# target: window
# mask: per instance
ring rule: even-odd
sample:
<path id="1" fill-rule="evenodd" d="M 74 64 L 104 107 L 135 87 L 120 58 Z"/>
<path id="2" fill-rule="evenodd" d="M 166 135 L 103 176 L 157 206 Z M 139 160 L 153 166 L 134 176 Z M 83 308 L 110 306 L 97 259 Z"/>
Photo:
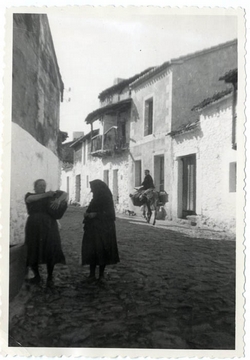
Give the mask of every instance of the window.
<path id="1" fill-rule="evenodd" d="M 153 98 L 151 98 L 145 101 L 144 125 L 144 136 L 146 136 L 152 134 L 153 130 Z"/>
<path id="2" fill-rule="evenodd" d="M 137 160 L 136 162 L 135 160 L 135 185 L 136 187 L 141 185 L 142 181 L 141 180 L 141 160 Z"/>
<path id="3" fill-rule="evenodd" d="M 83 145 L 83 165 L 87 164 L 86 163 L 86 142 L 84 142 Z"/>
<path id="4" fill-rule="evenodd" d="M 104 181 L 108 187 L 109 185 L 109 170 L 104 170 L 104 174 L 103 172 L 104 176 Z"/>
<path id="5" fill-rule="evenodd" d="M 81 145 L 75 149 L 74 156 L 74 160 L 75 164 L 77 162 L 81 162 L 82 158 L 82 149 Z"/>
<path id="6" fill-rule="evenodd" d="M 86 145 L 87 149 L 86 151 L 87 155 L 87 159 L 88 161 L 91 157 L 91 141 L 90 139 Z"/>
<path id="7" fill-rule="evenodd" d="M 81 188 L 81 175 L 79 174 L 80 175 L 76 175 L 75 181 L 76 179 L 75 186 L 75 200 L 76 202 L 80 202 Z"/>
<path id="8" fill-rule="evenodd" d="M 233 163 L 229 163 L 229 192 L 236 192 L 237 178 L 237 166 L 236 162 L 231 162 Z"/>
<path id="9" fill-rule="evenodd" d="M 126 124 L 124 123 L 122 123 L 121 130 L 122 134 L 122 138 L 125 139 L 126 137 Z"/>

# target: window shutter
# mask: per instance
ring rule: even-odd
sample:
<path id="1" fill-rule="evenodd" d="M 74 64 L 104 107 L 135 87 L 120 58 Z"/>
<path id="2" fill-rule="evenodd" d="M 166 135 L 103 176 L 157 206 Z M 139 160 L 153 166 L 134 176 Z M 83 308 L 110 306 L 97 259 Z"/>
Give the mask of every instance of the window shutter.
<path id="1" fill-rule="evenodd" d="M 237 173 L 237 169 L 236 162 L 233 162 L 229 163 L 229 192 L 236 192 L 236 187 Z"/>

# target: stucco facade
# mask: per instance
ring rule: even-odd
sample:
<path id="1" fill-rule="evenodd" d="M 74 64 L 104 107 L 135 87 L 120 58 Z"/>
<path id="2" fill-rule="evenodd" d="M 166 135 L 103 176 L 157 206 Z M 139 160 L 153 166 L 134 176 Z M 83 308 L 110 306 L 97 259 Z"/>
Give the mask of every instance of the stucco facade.
<path id="1" fill-rule="evenodd" d="M 154 181 L 157 190 L 165 190 L 168 194 L 168 202 L 165 206 L 168 220 L 175 217 L 176 207 L 176 195 L 173 191 L 173 187 L 176 180 L 175 171 L 175 164 L 172 139 L 168 134 L 177 130 L 184 125 L 196 121 L 200 116 L 191 110 L 195 105 L 216 92 L 230 88 L 231 84 L 218 81 L 221 74 L 237 67 L 237 39 L 224 44 L 176 59 L 171 60 L 141 76 L 131 84 L 131 96 L 133 100 L 131 113 L 130 152 L 131 156 L 129 160 L 130 182 L 130 190 L 132 191 L 134 186 L 139 184 L 138 179 L 143 180 L 144 170 L 149 169 Z M 187 143 L 182 145 L 188 147 L 189 140 L 187 137 Z"/>
<path id="2" fill-rule="evenodd" d="M 198 223 L 216 226 L 223 229 L 235 231 L 236 211 L 236 174 L 237 152 L 232 147 L 232 93 L 219 101 L 210 105 L 203 109 L 200 117 L 200 121 L 194 129 L 184 133 L 173 136 L 173 156 L 174 180 L 171 192 L 173 193 L 172 208 L 172 215 L 174 219 L 182 218 L 183 161 L 184 158 L 191 155 L 196 157 L 196 213 L 198 217 Z"/>
<path id="3" fill-rule="evenodd" d="M 113 157 L 108 156 L 103 158 L 91 156 L 91 144 L 90 137 L 88 136 L 82 141 L 80 141 L 80 146 L 77 151 L 81 151 L 81 156 L 75 158 L 72 172 L 71 185 L 72 194 L 70 198 L 74 204 L 75 202 L 83 206 L 87 206 L 92 197 L 89 182 L 95 179 L 101 179 L 107 183 L 113 195 L 114 202 L 116 209 L 116 211 L 121 212 L 129 208 L 128 173 L 128 154 L 125 152 Z"/>
<path id="4" fill-rule="evenodd" d="M 88 157 L 85 162 L 83 154 L 81 162 L 75 163 L 73 176 L 77 179 L 81 178 L 81 196 L 80 201 L 83 206 L 89 201 L 89 181 L 98 178 L 106 182 L 112 192 L 116 211 L 123 212 L 132 207 L 131 201 L 129 196 L 130 192 L 130 188 L 131 154 L 130 150 L 131 140 L 131 120 L 133 116 L 133 110 L 134 106 L 131 98 L 130 83 L 151 69 L 148 69 L 141 73 L 125 80 L 121 79 L 112 86 L 99 94 L 100 103 L 100 107 L 87 116 L 86 122 L 91 125 L 90 141 L 84 145 L 83 143 L 83 153 L 88 153 Z M 93 127 L 97 122 L 99 131 L 98 135 L 94 134 Z M 84 151 L 84 146 L 89 149 Z M 76 194 L 76 198 L 79 198 L 79 194 Z"/>

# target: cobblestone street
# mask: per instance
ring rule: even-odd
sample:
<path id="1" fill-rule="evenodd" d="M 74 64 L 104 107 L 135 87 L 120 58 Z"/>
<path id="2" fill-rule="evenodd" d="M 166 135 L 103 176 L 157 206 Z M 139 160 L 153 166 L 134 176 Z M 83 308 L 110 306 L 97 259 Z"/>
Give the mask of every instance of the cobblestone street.
<path id="1" fill-rule="evenodd" d="M 106 268 L 106 282 L 87 284 L 88 267 L 80 266 L 80 254 L 82 234 L 82 208 L 70 207 L 60 222 L 62 226 L 61 232 L 62 246 L 66 257 L 67 265 L 56 265 L 54 273 L 55 283 L 53 287 L 46 288 L 46 272 L 44 266 L 42 272 L 44 281 L 38 286 L 25 284 L 19 294 L 10 305 L 10 329 L 9 346 L 36 347 L 77 347 L 187 349 L 235 349 L 235 241 L 218 236 L 212 231 L 174 229 L 157 223 L 156 227 L 146 224 L 142 218 L 125 216 L 117 218 L 116 224 L 120 263 Z"/>

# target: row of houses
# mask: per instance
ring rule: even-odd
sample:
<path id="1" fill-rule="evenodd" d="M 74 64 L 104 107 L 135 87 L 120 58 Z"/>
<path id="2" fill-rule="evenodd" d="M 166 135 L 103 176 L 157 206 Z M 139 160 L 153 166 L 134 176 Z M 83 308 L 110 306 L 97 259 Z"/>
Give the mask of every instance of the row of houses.
<path id="1" fill-rule="evenodd" d="M 116 79 L 115 84 L 99 94 L 100 107 L 89 114 L 84 121 L 90 126 L 90 131 L 64 146 L 73 152 L 73 163 L 64 163 L 61 179 L 61 187 L 69 193 L 71 201 L 86 206 L 90 199 L 89 181 L 98 178 L 103 180 L 110 186 L 117 212 L 122 212 L 127 209 L 136 211 L 131 202 L 129 195 L 143 180 L 144 169 L 149 169 L 157 190 L 165 190 L 168 194 L 168 201 L 165 207 L 167 219 L 172 220 L 195 218 L 195 223 L 215 225 L 228 230 L 235 230 L 235 221 L 237 142 L 236 134 L 237 104 L 237 40 L 233 40 L 208 49 L 167 61 L 160 66 L 150 68 L 128 79 Z"/>

